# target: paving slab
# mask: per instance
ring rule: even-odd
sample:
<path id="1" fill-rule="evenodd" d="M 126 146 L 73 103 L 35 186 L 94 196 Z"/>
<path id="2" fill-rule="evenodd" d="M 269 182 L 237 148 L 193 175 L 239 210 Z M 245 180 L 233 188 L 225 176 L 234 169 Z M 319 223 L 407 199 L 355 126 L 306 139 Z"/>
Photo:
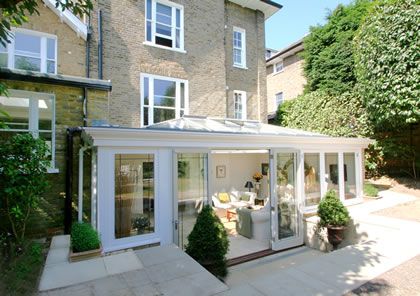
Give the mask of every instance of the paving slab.
<path id="1" fill-rule="evenodd" d="M 103 258 L 107 272 L 110 275 L 118 274 L 122 273 L 143 268 L 143 265 L 133 251 L 128 251 L 130 252 L 125 252 L 117 254 L 111 256 L 107 256 L 103 257 Z"/>

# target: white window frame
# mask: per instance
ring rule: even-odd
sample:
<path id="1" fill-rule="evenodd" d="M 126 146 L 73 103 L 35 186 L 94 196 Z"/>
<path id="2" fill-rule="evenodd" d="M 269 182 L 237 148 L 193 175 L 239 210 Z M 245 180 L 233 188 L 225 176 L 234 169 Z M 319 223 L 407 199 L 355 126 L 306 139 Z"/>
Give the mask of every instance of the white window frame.
<path id="1" fill-rule="evenodd" d="M 144 109 L 145 107 L 149 108 L 148 117 L 148 125 L 154 124 L 154 79 L 166 80 L 176 83 L 176 91 L 175 89 L 176 96 L 175 103 L 175 107 L 166 107 L 160 106 L 157 108 L 162 109 L 175 110 L 175 119 L 180 118 L 181 116 L 181 110 L 183 110 L 185 115 L 189 115 L 189 93 L 188 80 L 186 80 L 175 78 L 157 75 L 145 73 L 140 73 L 140 103 L 141 113 L 140 127 L 144 127 Z M 144 78 L 149 78 L 149 104 L 145 105 L 143 100 L 144 96 L 144 89 L 143 84 Z M 184 83 L 184 108 L 181 108 L 181 83 Z"/>
<path id="2" fill-rule="evenodd" d="M 28 35 L 40 37 L 41 39 L 40 57 L 41 61 L 40 66 L 40 73 L 57 74 L 58 55 L 58 47 L 57 36 L 51 34 L 20 28 L 12 28 L 12 34 L 16 33 L 16 32 Z M 54 73 L 47 73 L 47 60 L 53 61 L 47 58 L 47 39 L 53 39 L 55 42 L 55 66 Z M 15 69 L 15 40 L 13 35 L 10 41 L 6 46 L 7 55 L 8 59 L 8 63 L 7 67 L 10 69 Z"/>
<path id="3" fill-rule="evenodd" d="M 58 173 L 58 170 L 55 165 L 55 133 L 56 104 L 55 95 L 51 93 L 46 93 L 27 91 L 12 89 L 8 89 L 9 97 L 25 98 L 29 98 L 28 129 L 12 129 L 8 128 L 4 129 L 0 129 L 0 131 L 7 132 L 17 133 L 22 132 L 27 132 L 32 134 L 34 138 L 38 138 L 40 132 L 50 132 L 47 130 L 39 130 L 39 116 L 38 105 L 33 102 L 47 99 L 52 101 L 51 141 L 51 166 L 48 170 L 48 173 Z"/>
<path id="4" fill-rule="evenodd" d="M 275 94 L 275 101 L 276 109 L 282 104 L 283 104 L 285 100 L 284 99 L 284 94 L 282 91 Z M 281 101 L 279 104 L 278 100 L 278 97 L 281 93 L 282 98 L 281 96 Z"/>
<path id="5" fill-rule="evenodd" d="M 152 7 L 151 8 L 151 19 L 147 19 L 147 4 L 148 0 L 145 0 L 145 11 L 144 15 L 145 23 L 145 40 L 143 44 L 164 49 L 185 53 L 184 46 L 184 6 L 167 0 L 151 0 Z M 160 35 L 156 32 L 156 3 L 172 7 L 171 33 L 172 47 L 164 46 L 156 43 L 156 36 L 168 39 L 168 36 Z M 147 40 L 147 23 L 151 21 L 151 36 L 152 40 L 150 41 Z M 176 9 L 180 9 L 180 26 L 178 29 L 176 26 Z M 176 29 L 180 30 L 180 40 L 179 48 L 176 47 Z"/>
<path id="6" fill-rule="evenodd" d="M 244 120 L 248 119 L 247 118 L 247 94 L 245 91 L 235 90 L 234 89 L 233 93 L 234 113 L 234 115 L 233 113 L 235 119 Z M 241 108 L 242 106 L 241 114 L 241 118 L 239 118 L 236 116 L 237 112 L 236 107 L 237 106 L 236 101 L 236 94 L 241 95 Z"/>
<path id="7" fill-rule="evenodd" d="M 282 60 L 278 62 L 273 65 L 273 74 L 280 73 L 284 71 L 284 65 L 283 60 Z M 281 69 L 279 70 L 277 69 L 277 65 L 281 65 Z"/>
<path id="8" fill-rule="evenodd" d="M 233 66 L 239 68 L 247 69 L 246 56 L 246 30 L 238 27 L 233 27 L 232 38 L 232 48 L 233 46 L 232 52 L 232 56 Z M 235 32 L 240 33 L 241 35 L 241 39 L 242 47 L 235 47 L 234 36 Z M 243 63 L 236 63 L 234 58 L 235 52 L 234 54 L 235 50 L 241 50 L 241 62 Z"/>

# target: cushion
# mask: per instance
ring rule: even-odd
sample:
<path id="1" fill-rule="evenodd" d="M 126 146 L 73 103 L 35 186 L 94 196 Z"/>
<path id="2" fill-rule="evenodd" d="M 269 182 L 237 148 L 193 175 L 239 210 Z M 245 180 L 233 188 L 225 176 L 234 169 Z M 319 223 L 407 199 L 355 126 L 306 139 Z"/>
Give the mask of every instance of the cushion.
<path id="1" fill-rule="evenodd" d="M 240 200 L 249 202 L 250 200 L 250 195 L 246 194 L 242 194 L 240 198 Z"/>
<path id="2" fill-rule="evenodd" d="M 219 193 L 218 196 L 219 201 L 222 203 L 228 203 L 230 202 L 230 198 L 228 193 Z"/>

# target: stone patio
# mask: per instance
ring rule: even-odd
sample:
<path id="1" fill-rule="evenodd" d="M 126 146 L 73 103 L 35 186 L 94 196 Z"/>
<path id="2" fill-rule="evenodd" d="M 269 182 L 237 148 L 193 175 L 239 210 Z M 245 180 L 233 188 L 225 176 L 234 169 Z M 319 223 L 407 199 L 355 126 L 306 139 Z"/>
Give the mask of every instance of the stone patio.
<path id="1" fill-rule="evenodd" d="M 72 268 L 63 271 L 63 267 L 57 270 L 56 266 L 46 265 L 41 281 L 39 295 L 46 296 L 104 296 L 111 295 L 128 296 L 177 295 L 198 295 L 202 296 L 213 295 L 228 289 L 226 285 L 221 282 L 175 245 L 160 247 L 154 247 L 135 251 L 131 251 L 77 263 L 71 263 Z M 75 283 L 75 280 L 80 280 L 83 276 L 84 282 Z M 138 267 L 127 271 L 127 266 Z M 52 258 L 46 260 L 51 262 Z"/>

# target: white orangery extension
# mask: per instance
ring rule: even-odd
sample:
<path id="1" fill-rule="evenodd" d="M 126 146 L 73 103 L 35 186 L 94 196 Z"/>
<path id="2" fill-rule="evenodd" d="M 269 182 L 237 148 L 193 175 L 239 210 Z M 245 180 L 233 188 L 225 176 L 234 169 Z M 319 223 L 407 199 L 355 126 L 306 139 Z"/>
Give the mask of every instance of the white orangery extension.
<path id="1" fill-rule="evenodd" d="M 363 194 L 363 151 L 372 141 L 368 139 L 331 137 L 319 134 L 264 124 L 260 122 L 185 116 L 185 117 L 156 124 L 143 128 L 87 127 L 83 129 L 84 140 L 92 150 L 92 223 L 99 231 L 105 252 L 152 244 L 166 245 L 174 243 L 184 248 L 198 213 L 205 204 L 211 204 L 227 228 L 231 241 L 232 257 L 244 255 L 242 245 L 249 243 L 247 251 L 260 248 L 279 250 L 303 244 L 302 214 L 316 211 L 318 203 L 327 190 L 334 188 L 345 205 L 361 202 Z M 252 179 L 255 173 L 262 173 L 261 180 Z"/>

